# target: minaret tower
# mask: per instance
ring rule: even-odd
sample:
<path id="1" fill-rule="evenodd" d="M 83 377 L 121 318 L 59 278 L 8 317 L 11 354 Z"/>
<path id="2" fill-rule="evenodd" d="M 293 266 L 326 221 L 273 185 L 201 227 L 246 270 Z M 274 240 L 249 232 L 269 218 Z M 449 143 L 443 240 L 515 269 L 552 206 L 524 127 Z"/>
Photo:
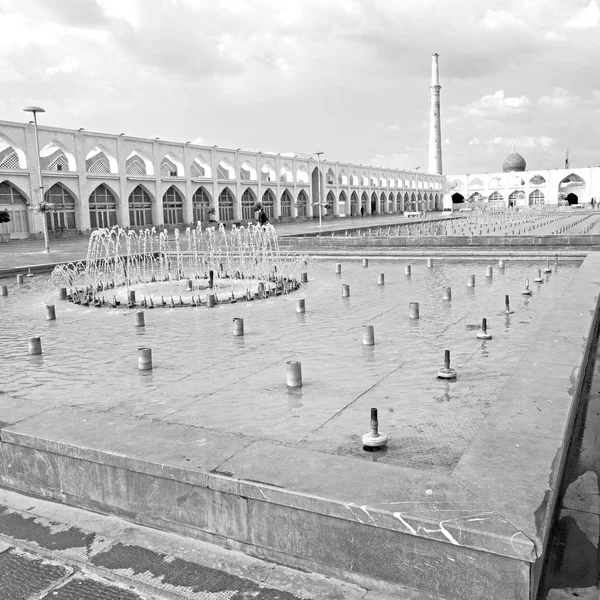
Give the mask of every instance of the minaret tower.
<path id="1" fill-rule="evenodd" d="M 438 55 L 436 52 L 432 57 L 431 83 L 430 90 L 430 124 L 429 147 L 429 152 L 428 173 L 442 174 L 442 157 L 441 134 L 440 101 L 440 93 Z"/>

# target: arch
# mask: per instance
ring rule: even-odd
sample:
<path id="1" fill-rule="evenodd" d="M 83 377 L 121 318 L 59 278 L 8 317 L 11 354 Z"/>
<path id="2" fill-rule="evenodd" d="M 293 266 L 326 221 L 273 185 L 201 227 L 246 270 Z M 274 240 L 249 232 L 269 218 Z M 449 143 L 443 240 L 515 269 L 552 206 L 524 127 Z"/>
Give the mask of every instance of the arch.
<path id="1" fill-rule="evenodd" d="M 55 171 L 76 171 L 76 163 L 74 155 L 62 144 L 55 139 L 44 146 L 40 151 L 40 162 L 42 170 Z"/>
<path id="2" fill-rule="evenodd" d="M 25 234 L 29 234 L 29 226 L 27 210 L 28 200 L 24 193 L 15 185 L 7 181 L 3 181 L 0 185 L 0 211 L 8 211 L 10 218 L 9 222 L 0 225 L 0 233 L 18 234 L 16 237 L 21 237 Z"/>
<path id="3" fill-rule="evenodd" d="M 545 195 L 540 189 L 534 189 L 529 195 L 529 205 L 541 205 L 545 204 Z"/>
<path id="4" fill-rule="evenodd" d="M 362 186 L 368 186 L 369 184 L 369 180 L 367 175 L 362 174 L 360 177 L 360 179 Z"/>
<path id="5" fill-rule="evenodd" d="M 394 194 L 390 192 L 388 197 L 388 201 L 387 212 L 392 213 L 394 212 Z"/>
<path id="6" fill-rule="evenodd" d="M 91 148 L 85 157 L 86 171 L 92 173 L 105 174 L 109 173 L 118 174 L 118 163 L 114 155 L 103 145 L 99 144 Z"/>
<path id="7" fill-rule="evenodd" d="M 280 217 L 291 217 L 292 196 L 286 188 L 281 195 L 280 204 Z"/>
<path id="8" fill-rule="evenodd" d="M 480 202 L 484 199 L 483 198 L 482 194 L 478 192 L 474 192 L 469 198 L 469 202 Z"/>
<path id="9" fill-rule="evenodd" d="M 274 217 L 274 208 L 276 199 L 274 194 L 271 189 L 267 189 L 262 196 L 261 203 L 266 215 L 270 219 Z"/>
<path id="10" fill-rule="evenodd" d="M 254 208 L 257 203 L 257 198 L 255 192 L 250 188 L 246 188 L 242 195 L 241 200 L 242 220 L 250 222 L 254 220 L 254 215 L 255 211 Z"/>
<path id="11" fill-rule="evenodd" d="M 319 172 L 318 167 L 315 167 L 312 172 L 311 178 L 312 182 L 311 186 L 312 190 L 312 204 L 315 205 L 320 204 L 324 186 L 322 172 Z M 314 210 L 313 213 L 314 216 Z"/>
<path id="12" fill-rule="evenodd" d="M 183 195 L 179 189 L 174 185 L 171 185 L 163 195 L 163 223 L 166 225 L 181 225 L 184 223 L 183 212 L 183 208 L 184 200 Z"/>
<path id="13" fill-rule="evenodd" d="M 418 204 L 417 203 L 417 198 L 414 192 L 412 192 L 410 198 L 410 203 L 411 211 L 416 211 L 417 209 Z"/>
<path id="14" fill-rule="evenodd" d="M 307 170 L 306 169 L 303 165 L 300 165 L 297 170 L 296 174 L 296 178 L 298 183 L 308 183 L 309 179 Z"/>
<path id="15" fill-rule="evenodd" d="M 257 172 L 255 167 L 250 161 L 247 160 L 243 162 L 240 168 L 240 181 L 257 181 Z"/>
<path id="16" fill-rule="evenodd" d="M 457 192 L 451 195 L 453 204 L 459 203 L 463 203 L 465 200 L 465 199 L 462 193 Z"/>
<path id="17" fill-rule="evenodd" d="M 380 187 L 385 187 L 387 186 L 387 182 L 386 178 L 382 177 L 381 176 L 379 180 L 380 184 Z"/>
<path id="18" fill-rule="evenodd" d="M 2 134 L 0 137 L 0 169 L 27 169 L 27 162 L 25 154 L 22 149 L 7 136 Z"/>
<path id="19" fill-rule="evenodd" d="M 175 155 L 171 153 L 167 153 L 164 157 L 161 163 L 161 176 L 164 177 L 174 176 L 183 177 L 184 175 L 184 165 Z M 169 173 L 163 175 L 163 164 L 169 167 Z"/>
<path id="20" fill-rule="evenodd" d="M 348 183 L 348 178 L 344 169 L 343 169 L 339 172 L 338 177 L 338 184 L 341 185 L 347 185 Z"/>
<path id="21" fill-rule="evenodd" d="M 331 214 L 335 214 L 335 206 L 336 202 L 334 193 L 330 190 L 327 194 L 325 204 L 322 208 L 325 210 L 324 214 L 326 215 Z"/>
<path id="22" fill-rule="evenodd" d="M 117 212 L 117 196 L 106 184 L 102 183 L 92 191 L 89 197 L 89 207 L 90 225 L 91 229 L 109 228 L 118 225 Z"/>
<path id="23" fill-rule="evenodd" d="M 363 192 L 361 196 L 361 215 L 363 212 L 363 208 L 365 213 L 366 211 L 367 213 L 368 200 L 368 196 L 366 192 Z"/>
<path id="24" fill-rule="evenodd" d="M 570 173 L 559 182 L 558 189 L 559 194 L 565 197 L 569 205 L 578 203 L 581 195 L 585 193 L 586 189 L 586 183 L 582 177 L 574 173 Z"/>
<path id="25" fill-rule="evenodd" d="M 330 185 L 334 185 L 336 180 L 335 179 L 335 175 L 332 169 L 330 168 L 329 168 L 326 173 L 326 183 Z"/>
<path id="26" fill-rule="evenodd" d="M 137 185 L 128 197 L 128 207 L 131 227 L 143 227 L 152 226 L 152 203 L 153 199 L 146 187 L 142 185 Z"/>
<path id="27" fill-rule="evenodd" d="M 406 211 L 410 210 L 410 198 L 408 192 L 405 192 L 404 197 L 403 206 L 403 210 Z"/>
<path id="28" fill-rule="evenodd" d="M 578 195 L 572 192 L 571 192 L 566 195 L 565 199 L 566 201 L 569 206 L 579 203 L 579 199 Z"/>
<path id="29" fill-rule="evenodd" d="M 531 185 L 538 186 L 546 184 L 546 180 L 542 175 L 536 174 L 529 180 L 529 184 Z"/>
<path id="30" fill-rule="evenodd" d="M 354 191 L 353 191 L 350 198 L 350 215 L 353 216 L 357 216 L 358 214 L 358 194 Z"/>
<path id="31" fill-rule="evenodd" d="M 207 160 L 200 154 L 195 157 L 190 166 L 190 173 L 193 178 L 212 178 L 212 170 Z"/>
<path id="32" fill-rule="evenodd" d="M 508 206 L 515 206 L 521 203 L 521 202 L 524 198 L 524 192 L 520 190 L 515 190 L 509 195 L 508 200 Z"/>
<path id="33" fill-rule="evenodd" d="M 377 194 L 376 192 L 372 192 L 371 197 L 371 214 L 375 214 L 377 213 L 378 203 L 378 199 Z"/>
<path id="34" fill-rule="evenodd" d="M 357 173 L 356 170 L 353 170 L 350 175 L 350 185 L 354 186 L 358 186 L 359 184 L 359 178 Z"/>
<path id="35" fill-rule="evenodd" d="M 162 160 L 160 167 L 160 174 L 162 178 L 173 177 L 177 176 L 177 165 L 166 156 Z"/>
<path id="36" fill-rule="evenodd" d="M 469 182 L 469 187 L 476 188 L 481 188 L 485 187 L 483 182 L 480 178 L 476 177 Z"/>
<path id="37" fill-rule="evenodd" d="M 488 203 L 504 203 L 503 195 L 498 192 L 499 191 L 495 191 L 489 196 L 488 201 Z"/>
<path id="38" fill-rule="evenodd" d="M 395 180 L 392 178 L 388 178 L 388 187 L 390 188 L 394 188 L 395 186 Z"/>
<path id="39" fill-rule="evenodd" d="M 457 179 L 453 179 L 449 184 L 448 189 L 451 190 L 457 190 L 464 189 L 464 183 Z"/>
<path id="40" fill-rule="evenodd" d="M 210 220 L 210 216 L 209 212 L 212 202 L 211 196 L 204 186 L 200 186 L 194 193 L 192 197 L 193 220 L 196 223 Z"/>
<path id="41" fill-rule="evenodd" d="M 223 158 L 217 165 L 217 179 L 224 180 L 235 180 L 235 170 L 231 163 L 229 162 L 227 158 Z"/>
<path id="42" fill-rule="evenodd" d="M 338 202 L 338 214 L 341 216 L 346 216 L 349 212 L 347 204 L 347 197 L 346 193 L 342 190 L 339 195 Z"/>
<path id="43" fill-rule="evenodd" d="M 297 197 L 297 217 L 303 217 L 307 216 L 308 197 L 305 191 L 301 190 Z"/>
<path id="44" fill-rule="evenodd" d="M 280 172 L 280 179 L 279 179 L 281 183 L 293 183 L 293 174 L 291 170 L 287 164 L 285 164 L 281 167 Z"/>
<path id="45" fill-rule="evenodd" d="M 76 231 L 76 218 L 75 211 L 76 199 L 69 189 L 61 183 L 55 183 L 44 193 L 44 201 L 54 207 L 45 213 L 48 231 L 61 232 L 65 230 L 72 231 Z"/>
<path id="46" fill-rule="evenodd" d="M 501 177 L 495 177 L 490 180 L 488 187 L 490 189 L 500 189 L 502 186 L 502 181 Z"/>
<path id="47" fill-rule="evenodd" d="M 383 192 L 381 192 L 379 200 L 379 213 L 381 214 L 385 214 L 386 210 L 386 194 Z"/>
<path id="48" fill-rule="evenodd" d="M 126 174 L 135 176 L 144 175 L 152 176 L 154 174 L 153 165 L 147 156 L 139 150 L 136 149 L 130 153 L 126 160 Z"/>
<path id="49" fill-rule="evenodd" d="M 233 221 L 235 218 L 235 205 L 236 201 L 235 197 L 229 188 L 230 187 L 225 187 L 219 195 L 218 199 L 219 217 L 220 221 Z"/>
<path id="50" fill-rule="evenodd" d="M 267 181 L 276 182 L 276 176 L 274 168 L 269 163 L 265 163 L 261 169 L 261 181 Z"/>
<path id="51" fill-rule="evenodd" d="M 378 184 L 378 180 L 376 176 L 372 175 L 370 179 L 371 185 L 375 187 L 377 187 Z"/>

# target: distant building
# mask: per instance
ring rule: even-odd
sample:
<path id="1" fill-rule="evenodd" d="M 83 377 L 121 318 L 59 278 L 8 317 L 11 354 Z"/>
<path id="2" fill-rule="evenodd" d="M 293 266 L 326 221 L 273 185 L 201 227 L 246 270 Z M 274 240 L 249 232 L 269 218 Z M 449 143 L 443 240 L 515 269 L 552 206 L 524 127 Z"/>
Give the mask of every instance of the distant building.
<path id="1" fill-rule="evenodd" d="M 507 156 L 503 163 L 501 172 L 452 175 L 447 177 L 447 187 L 454 203 L 468 203 L 472 206 L 487 206 L 492 207 L 550 205 L 574 205 L 589 204 L 593 199 L 597 200 L 600 196 L 600 167 L 537 170 L 527 171 L 525 159 L 519 153 L 513 152 Z"/>

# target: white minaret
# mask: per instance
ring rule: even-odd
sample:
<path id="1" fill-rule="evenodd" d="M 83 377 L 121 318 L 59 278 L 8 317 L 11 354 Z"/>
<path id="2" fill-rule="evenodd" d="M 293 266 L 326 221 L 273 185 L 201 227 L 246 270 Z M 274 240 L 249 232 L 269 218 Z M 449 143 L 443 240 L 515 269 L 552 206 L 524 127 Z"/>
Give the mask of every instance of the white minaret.
<path id="1" fill-rule="evenodd" d="M 429 147 L 429 153 L 428 172 L 433 173 L 442 174 L 442 157 L 441 134 L 440 101 L 440 93 L 438 55 L 436 52 L 432 57 L 431 83 L 430 90 L 430 124 Z"/>

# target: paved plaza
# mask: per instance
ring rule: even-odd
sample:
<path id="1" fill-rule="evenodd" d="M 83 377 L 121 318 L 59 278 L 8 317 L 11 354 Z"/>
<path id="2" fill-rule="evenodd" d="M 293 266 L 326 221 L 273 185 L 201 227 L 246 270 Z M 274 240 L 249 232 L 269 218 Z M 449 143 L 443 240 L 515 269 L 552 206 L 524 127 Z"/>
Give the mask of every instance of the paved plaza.
<path id="1" fill-rule="evenodd" d="M 478 597 L 521 598 L 522 582 L 540 576 L 536 563 L 547 543 L 556 497 L 559 466 L 566 458 L 565 437 L 570 429 L 595 308 L 595 256 L 569 256 L 569 251 L 529 299 L 520 296 L 526 278 L 533 278 L 546 261 L 532 253 L 485 278 L 486 261 L 463 264 L 443 254 L 428 268 L 423 258 L 372 259 L 366 269 L 359 260 L 343 261 L 341 275 L 335 275 L 332 261 L 309 261 L 309 282 L 289 296 L 210 309 L 148 310 L 146 328 L 136 331 L 131 322 L 133 311 L 102 310 L 57 303 L 58 320 L 44 321 L 44 304 L 57 301 L 36 273 L 18 288 L 12 282 L 6 304 L 16 325 L 8 340 L 11 371 L 4 373 L 5 395 L 2 399 L 5 486 L 47 494 L 85 508 L 112 512 L 135 521 L 221 543 L 279 562 L 294 553 L 294 565 L 347 580 L 365 595 L 369 589 L 393 596 L 459 598 L 463 592 L 448 570 L 453 560 L 478 588 Z M 386 453 L 367 455 L 357 441 L 368 428 L 369 407 L 380 406 L 381 428 L 392 436 Z M 20 267 L 16 245 L 28 250 L 25 265 L 43 264 L 49 258 L 32 242 L 18 242 L 1 249 L 8 278 Z M 435 381 L 443 348 L 451 346 L 460 376 L 454 385 Z M 295 393 L 284 386 L 285 361 L 301 359 L 306 385 Z M 149 376 L 135 373 L 135 349 L 142 343 L 154 348 L 156 365 Z M 50 257 L 83 258 L 87 240 L 59 240 Z M 415 568 L 392 585 L 399 559 L 409 566 L 426 553 L 434 577 L 422 577 Z M 45 352 L 38 360 L 23 353 L 23 339 L 41 333 Z M 483 344 L 474 339 L 481 317 L 487 314 L 495 339 Z M 406 316 L 408 301 L 416 295 L 422 304 L 422 320 L 412 324 Z M 231 338 L 231 317 L 244 314 L 247 332 L 243 339 Z M 371 349 L 360 344 L 364 324 L 375 323 L 376 345 Z M 381 550 L 395 557 L 390 561 L 366 544 L 369 529 L 379 532 Z M 331 548 L 350 535 L 359 546 L 339 549 L 332 557 Z M 439 291 L 452 284 L 453 301 L 444 309 Z M 296 298 L 307 298 L 307 314 L 295 314 Z M 340 283 L 351 282 L 352 296 L 340 298 Z M 504 314 L 504 293 L 511 294 L 513 314 Z M 177 511 L 160 500 L 176 494 Z M 465 285 L 469 273 L 477 273 L 474 289 Z M 385 286 L 376 286 L 378 272 L 386 272 Z M 405 277 L 404 265 L 413 262 L 412 277 Z M 281 538 L 272 527 L 273 521 L 287 533 Z M 193 320 L 180 315 L 187 310 L 197 311 Z M 157 494 L 138 494 L 149 485 Z M 440 561 L 442 547 L 452 560 Z M 93 331 L 94 345 L 85 343 Z"/>

